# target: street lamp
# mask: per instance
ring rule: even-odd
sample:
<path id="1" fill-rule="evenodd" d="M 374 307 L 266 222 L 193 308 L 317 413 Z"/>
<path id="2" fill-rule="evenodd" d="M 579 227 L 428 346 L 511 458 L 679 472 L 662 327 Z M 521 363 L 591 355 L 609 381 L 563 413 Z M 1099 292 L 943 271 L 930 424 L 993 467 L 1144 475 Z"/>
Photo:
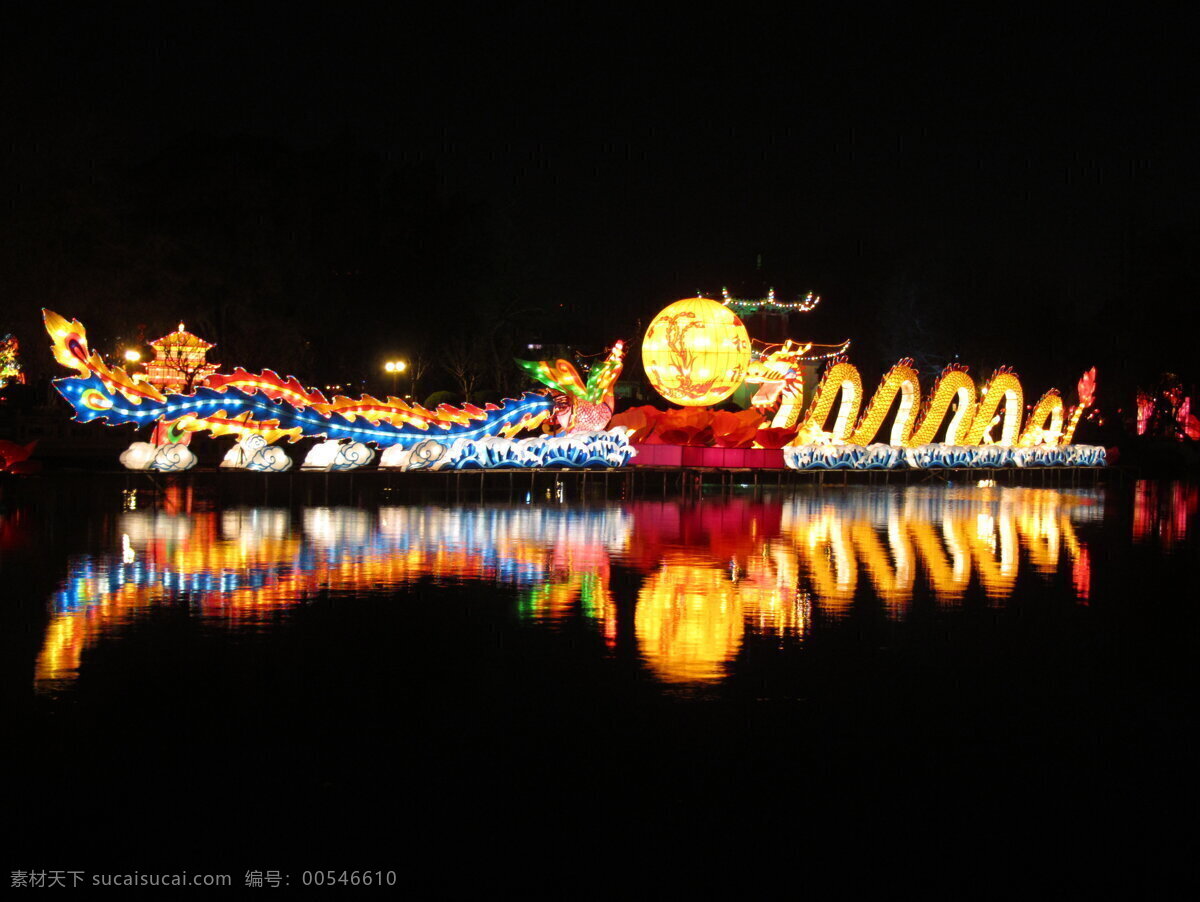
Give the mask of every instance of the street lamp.
<path id="1" fill-rule="evenodd" d="M 142 353 L 138 350 L 134 348 L 128 348 L 123 351 L 123 356 L 127 366 L 130 367 L 138 365 L 142 359 Z M 135 383 L 144 382 L 148 380 L 148 373 L 144 372 L 132 372 L 132 378 Z"/>
<path id="2" fill-rule="evenodd" d="M 391 360 L 386 362 L 385 369 L 392 377 L 392 395 L 395 396 L 398 390 L 397 386 L 399 375 L 407 370 L 407 363 L 403 360 Z"/>

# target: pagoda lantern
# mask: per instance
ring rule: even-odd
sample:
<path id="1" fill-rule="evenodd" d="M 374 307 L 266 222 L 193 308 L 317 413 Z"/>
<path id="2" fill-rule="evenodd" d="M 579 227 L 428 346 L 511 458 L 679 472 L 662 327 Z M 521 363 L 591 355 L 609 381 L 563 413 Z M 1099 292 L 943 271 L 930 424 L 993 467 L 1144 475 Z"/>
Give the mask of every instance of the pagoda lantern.
<path id="1" fill-rule="evenodd" d="M 179 393 L 188 391 L 203 383 L 206 378 L 217 370 L 218 364 L 207 362 L 206 354 L 214 345 L 185 330 L 184 323 L 180 322 L 177 330 L 150 342 L 150 346 L 154 349 L 155 357 L 146 363 L 146 380 L 165 393 Z"/>

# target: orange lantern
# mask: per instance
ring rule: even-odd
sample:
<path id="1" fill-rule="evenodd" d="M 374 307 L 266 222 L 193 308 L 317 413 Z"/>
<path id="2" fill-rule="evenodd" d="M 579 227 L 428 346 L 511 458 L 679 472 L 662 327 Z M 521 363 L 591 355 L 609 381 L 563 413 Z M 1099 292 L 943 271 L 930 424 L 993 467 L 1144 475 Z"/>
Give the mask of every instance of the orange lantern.
<path id="1" fill-rule="evenodd" d="M 650 324 L 641 345 L 644 369 L 653 386 L 664 398 L 679 405 L 697 407 L 715 404 L 730 396 L 744 380 L 751 357 L 750 339 L 743 323 L 729 308 L 714 300 L 698 297 L 678 301 L 663 309 Z"/>

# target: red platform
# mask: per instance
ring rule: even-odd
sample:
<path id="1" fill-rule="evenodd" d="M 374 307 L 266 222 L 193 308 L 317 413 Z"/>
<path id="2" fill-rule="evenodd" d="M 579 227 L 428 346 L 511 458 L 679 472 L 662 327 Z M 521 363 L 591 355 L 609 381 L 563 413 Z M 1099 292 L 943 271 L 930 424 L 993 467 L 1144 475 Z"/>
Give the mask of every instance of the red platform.
<path id="1" fill-rule="evenodd" d="M 633 466 L 690 467 L 740 469 L 744 468 L 767 469 L 785 469 L 782 449 L 735 449 L 658 444 L 635 444 L 637 453 L 629 463 Z"/>

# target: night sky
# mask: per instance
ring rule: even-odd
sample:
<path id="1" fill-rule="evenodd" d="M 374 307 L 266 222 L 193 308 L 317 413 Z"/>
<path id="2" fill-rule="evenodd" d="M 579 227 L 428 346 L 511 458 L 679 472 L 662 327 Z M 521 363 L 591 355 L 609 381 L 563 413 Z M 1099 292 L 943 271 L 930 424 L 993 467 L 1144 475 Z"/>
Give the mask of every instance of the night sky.
<path id="1" fill-rule="evenodd" d="M 3 32 L 4 165 L 0 276 L 5 330 L 40 348 L 36 311 L 47 305 L 108 335 L 194 322 L 240 363 L 294 368 L 315 378 L 372 366 L 383 352 L 432 353 L 452 328 L 475 340 L 568 342 L 591 354 L 618 337 L 635 340 L 657 309 L 682 296 L 773 287 L 786 298 L 816 291 L 823 302 L 795 337 L 826 342 L 854 338 L 851 356 L 868 378 L 903 354 L 985 368 L 1010 363 L 1040 392 L 1096 364 L 1116 392 L 1173 370 L 1194 383 L 1200 240 L 1194 13 L 1178 11 L 1089 18 L 1005 9 L 990 15 L 953 7 L 936 16 L 899 9 L 846 14 L 742 7 L 723 13 L 507 3 L 489 12 L 458 4 L 390 14 L 194 4 L 186 15 L 162 3 L 142 8 L 7 7 Z"/>

